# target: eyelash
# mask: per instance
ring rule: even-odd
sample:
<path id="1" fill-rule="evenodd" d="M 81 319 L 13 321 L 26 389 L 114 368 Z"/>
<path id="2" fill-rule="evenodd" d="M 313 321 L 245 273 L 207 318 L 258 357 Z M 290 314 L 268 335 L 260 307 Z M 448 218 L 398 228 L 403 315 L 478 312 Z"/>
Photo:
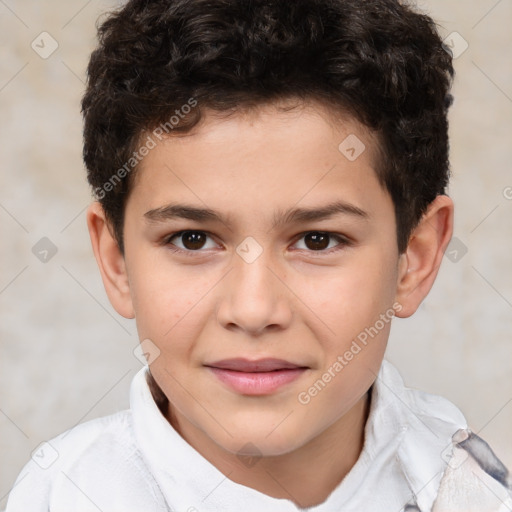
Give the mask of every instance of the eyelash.
<path id="1" fill-rule="evenodd" d="M 310 230 L 300 234 L 295 243 L 296 243 L 307 235 L 313 233 L 326 235 L 337 240 L 339 243 L 334 248 L 318 250 L 318 251 L 303 249 L 297 249 L 300 250 L 305 250 L 309 253 L 322 255 L 331 254 L 351 245 L 353 243 L 346 237 L 336 233 L 325 231 L 320 231 Z M 193 257 L 205 251 L 200 249 L 196 250 L 188 250 L 177 247 L 171 243 L 172 239 L 186 233 L 202 233 L 207 235 L 208 237 L 213 238 L 209 232 L 200 230 L 183 230 L 181 231 L 175 232 L 165 237 L 162 243 L 169 248 L 172 252 L 184 254 L 184 255 Z"/>

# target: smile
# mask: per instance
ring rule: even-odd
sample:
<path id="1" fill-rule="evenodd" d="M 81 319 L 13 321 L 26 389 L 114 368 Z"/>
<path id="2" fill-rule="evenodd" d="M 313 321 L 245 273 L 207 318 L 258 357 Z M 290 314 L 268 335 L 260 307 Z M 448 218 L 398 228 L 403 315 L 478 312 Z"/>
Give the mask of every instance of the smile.
<path id="1" fill-rule="evenodd" d="M 216 362 L 211 364 L 205 365 L 220 381 L 236 392 L 245 395 L 268 395 L 299 378 L 309 367 L 301 366 L 286 361 L 275 359 L 265 359 L 254 361 L 250 361 L 243 359 L 231 359 Z"/>

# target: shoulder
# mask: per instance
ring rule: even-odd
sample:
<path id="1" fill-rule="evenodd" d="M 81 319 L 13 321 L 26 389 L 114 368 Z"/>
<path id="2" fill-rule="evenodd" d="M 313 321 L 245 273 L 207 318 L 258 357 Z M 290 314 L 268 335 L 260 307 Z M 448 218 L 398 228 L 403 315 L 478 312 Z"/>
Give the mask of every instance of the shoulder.
<path id="1" fill-rule="evenodd" d="M 159 491 L 147 468 L 135 442 L 131 411 L 126 410 L 112 415 L 92 420 L 78 425 L 54 438 L 39 445 L 32 454 L 32 458 L 21 471 L 10 494 L 6 512 L 15 512 L 23 510 L 45 511 L 76 510 L 96 510 L 115 502 L 125 510 L 136 510 L 131 506 L 136 506 L 140 511 L 150 499 L 155 505 L 159 502 Z M 160 510 L 156 505 L 154 510 Z"/>
<path id="2" fill-rule="evenodd" d="M 397 418 L 402 431 L 402 438 L 397 455 L 401 470 L 415 496 L 408 510 L 451 512 L 474 510 L 496 512 L 512 508 L 499 509 L 503 504 L 510 505 L 510 493 L 512 481 L 509 472 L 497 457 L 486 442 L 471 431 L 464 416 L 457 406 L 443 397 L 405 386 L 397 369 L 388 361 L 384 361 L 379 375 L 380 383 L 379 389 L 389 404 L 389 414 Z"/>
<path id="3" fill-rule="evenodd" d="M 512 477 L 509 471 L 487 443 L 476 434 L 468 430 L 462 429 L 455 433 L 452 439 L 452 445 L 445 472 L 442 478 L 438 494 L 434 505 L 433 512 L 465 512 L 471 509 L 476 509 L 482 512 L 499 512 L 512 510 Z"/>
<path id="4" fill-rule="evenodd" d="M 380 387 L 381 393 L 385 395 L 385 401 L 393 404 L 396 414 L 400 417 L 402 422 L 406 424 L 411 428 L 418 431 L 435 433 L 435 437 L 445 437 L 449 441 L 454 432 L 461 428 L 467 427 L 466 419 L 458 407 L 444 397 L 406 386 L 397 368 L 390 361 L 384 360 L 379 373 Z"/>
<path id="5" fill-rule="evenodd" d="M 42 469 L 48 475 L 67 470 L 83 462 L 89 453 L 94 452 L 97 460 L 121 452 L 132 443 L 133 437 L 131 424 L 132 420 L 130 411 L 126 410 L 111 415 L 84 422 L 73 427 L 54 438 L 40 444 L 33 452 L 31 460 L 27 466 Z M 106 454 L 102 449 L 106 444 L 110 447 Z"/>

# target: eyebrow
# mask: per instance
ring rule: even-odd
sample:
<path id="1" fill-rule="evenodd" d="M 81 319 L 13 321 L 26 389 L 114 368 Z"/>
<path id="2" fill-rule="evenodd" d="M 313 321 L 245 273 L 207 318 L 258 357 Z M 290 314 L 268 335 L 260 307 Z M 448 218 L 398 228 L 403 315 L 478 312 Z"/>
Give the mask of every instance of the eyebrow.
<path id="1" fill-rule="evenodd" d="M 369 220 L 369 214 L 357 206 L 341 201 L 336 201 L 320 207 L 306 208 L 294 208 L 284 211 L 277 211 L 274 215 L 273 219 L 272 230 L 286 224 L 301 223 L 324 220 L 332 217 L 336 215 L 349 215 L 364 220 Z M 147 211 L 144 216 L 149 223 L 158 223 L 178 218 L 201 222 L 210 221 L 214 221 L 229 225 L 230 223 L 230 218 L 217 211 L 207 208 L 199 208 L 191 205 L 181 204 L 169 204 L 164 206 Z"/>

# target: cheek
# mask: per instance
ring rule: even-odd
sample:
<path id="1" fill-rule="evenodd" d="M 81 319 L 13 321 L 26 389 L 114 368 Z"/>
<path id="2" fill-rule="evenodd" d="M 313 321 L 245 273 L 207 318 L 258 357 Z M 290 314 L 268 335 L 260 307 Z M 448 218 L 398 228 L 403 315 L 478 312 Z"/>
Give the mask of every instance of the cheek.
<path id="1" fill-rule="evenodd" d="M 164 265 L 159 266 L 154 264 L 150 271 L 140 270 L 131 284 L 132 296 L 139 333 L 143 338 L 154 338 L 156 342 L 165 344 L 168 339 L 173 338 L 176 333 L 180 331 L 180 337 L 187 337 L 184 332 L 191 327 L 189 320 L 197 317 L 200 312 L 201 301 L 213 285 L 205 275 L 190 275 L 190 271 L 185 272 L 178 267 L 172 267 Z"/>
<path id="2" fill-rule="evenodd" d="M 367 327 L 371 327 L 379 318 L 381 314 L 385 314 L 393 305 L 395 293 L 396 274 L 391 263 L 383 265 L 382 258 L 358 257 L 358 261 L 354 264 L 334 269 L 330 272 L 296 283 L 296 288 L 302 291 L 297 295 L 304 297 L 304 302 L 311 312 L 312 317 L 321 321 L 315 323 L 324 330 L 332 348 L 341 349 Z"/>

